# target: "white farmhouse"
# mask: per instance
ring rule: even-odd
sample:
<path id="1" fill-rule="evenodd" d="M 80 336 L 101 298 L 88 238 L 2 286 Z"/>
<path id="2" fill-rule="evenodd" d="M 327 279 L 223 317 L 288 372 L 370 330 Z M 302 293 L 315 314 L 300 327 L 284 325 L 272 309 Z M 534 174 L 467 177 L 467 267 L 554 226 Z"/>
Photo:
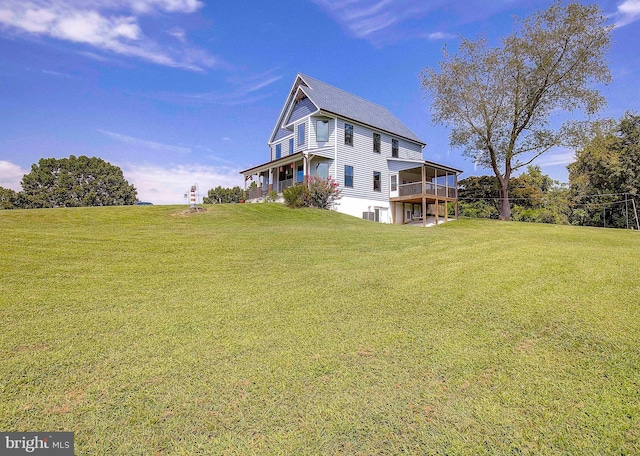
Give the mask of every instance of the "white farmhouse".
<path id="1" fill-rule="evenodd" d="M 424 160 L 421 153 L 426 144 L 385 108 L 303 74 L 298 74 L 268 142 L 270 153 L 270 161 L 240 172 L 246 181 L 258 182 L 258 193 L 246 195 L 249 199 L 262 197 L 272 191 L 280 193 L 289 186 L 305 182 L 308 176 L 336 179 L 342 191 L 336 210 L 343 213 L 385 223 L 406 223 L 420 220 L 425 225 L 427 216 L 448 218 L 448 206 L 452 203 L 457 217 L 457 177 L 460 170 Z"/>

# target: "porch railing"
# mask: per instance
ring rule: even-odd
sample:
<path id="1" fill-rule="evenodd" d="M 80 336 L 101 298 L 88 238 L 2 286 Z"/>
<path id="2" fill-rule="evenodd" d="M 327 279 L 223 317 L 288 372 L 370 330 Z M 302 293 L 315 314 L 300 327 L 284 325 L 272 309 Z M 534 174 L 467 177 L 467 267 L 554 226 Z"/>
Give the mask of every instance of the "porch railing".
<path id="1" fill-rule="evenodd" d="M 263 188 L 256 188 L 247 190 L 247 199 L 250 200 L 262 198 L 268 195 L 268 190 L 266 184 Z M 284 180 L 274 183 L 274 190 L 278 193 L 282 193 L 286 189 L 298 183 L 292 178 Z"/>
<path id="2" fill-rule="evenodd" d="M 247 192 L 247 199 L 250 200 L 257 199 L 261 198 L 267 194 L 267 191 L 262 189 L 263 188 L 255 188 L 253 189 L 248 189 Z"/>
<path id="3" fill-rule="evenodd" d="M 277 185 L 277 192 L 280 193 L 284 191 L 286 189 L 294 185 L 294 183 L 295 183 L 293 178 L 289 178 L 291 179 L 286 179 L 278 182 Z"/>
<path id="4" fill-rule="evenodd" d="M 444 185 L 435 184 L 435 183 L 426 182 L 424 194 L 432 196 L 435 196 L 447 198 L 457 198 L 457 189 L 453 187 L 448 187 Z M 399 185 L 399 196 L 419 195 L 422 194 L 422 182 L 413 182 Z"/>

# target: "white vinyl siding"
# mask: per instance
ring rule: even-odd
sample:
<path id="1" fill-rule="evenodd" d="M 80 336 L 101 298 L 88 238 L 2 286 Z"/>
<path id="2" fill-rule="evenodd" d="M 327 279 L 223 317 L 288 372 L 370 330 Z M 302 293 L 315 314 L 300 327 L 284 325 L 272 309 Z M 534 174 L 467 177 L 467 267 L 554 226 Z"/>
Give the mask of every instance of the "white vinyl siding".
<path id="1" fill-rule="evenodd" d="M 310 119 L 310 123 L 312 127 L 308 133 L 308 142 L 309 146 L 308 149 L 312 150 L 318 148 L 329 148 L 333 149 L 334 141 L 335 143 L 335 120 L 327 117 L 321 116 L 311 116 Z M 329 133 L 328 141 L 317 141 L 316 127 L 319 120 L 323 120 L 328 121 L 328 125 Z"/>
<path id="2" fill-rule="evenodd" d="M 344 144 L 344 130 L 345 120 L 338 118 L 338 126 L 337 137 L 339 138 L 337 146 L 336 180 L 340 183 L 343 197 L 358 198 L 382 202 L 389 201 L 389 176 L 387 158 L 391 156 L 391 137 L 381 132 L 381 154 L 373 153 L 373 134 L 374 130 L 359 124 L 346 121 L 348 125 L 353 125 L 353 146 Z M 345 165 L 353 166 L 353 187 L 344 187 L 344 173 Z M 373 171 L 381 172 L 381 191 L 373 191 Z M 388 151 L 384 148 L 388 144 Z"/>
<path id="3" fill-rule="evenodd" d="M 390 163 L 387 159 L 392 158 L 392 139 L 397 139 L 399 143 L 399 159 L 423 160 L 421 145 L 365 126 L 338 118 L 338 129 L 336 133 L 338 140 L 337 148 L 336 179 L 341 184 L 342 196 L 370 200 L 388 202 L 390 191 L 390 173 L 389 169 Z M 344 187 L 344 165 L 353 166 L 354 174 L 353 180 L 354 184 L 353 188 Z M 353 125 L 353 146 L 344 145 L 344 123 Z M 373 132 L 379 133 L 381 138 L 381 154 L 373 152 Z M 381 172 L 380 191 L 373 191 L 373 171 Z M 416 167 L 412 163 L 409 167 Z"/>
<path id="4" fill-rule="evenodd" d="M 392 158 L 392 140 L 394 139 L 398 140 L 398 158 L 402 159 L 419 160 L 423 160 L 422 153 L 422 149 L 421 145 L 407 141 L 401 138 L 383 133 L 381 135 L 381 155 L 386 158 Z"/>
<path id="5" fill-rule="evenodd" d="M 271 152 L 271 161 L 276 160 L 276 153 L 277 145 L 280 145 L 281 150 L 281 154 L 280 158 L 281 158 L 289 154 L 289 140 L 291 137 L 290 135 L 274 143 L 270 146 Z"/>

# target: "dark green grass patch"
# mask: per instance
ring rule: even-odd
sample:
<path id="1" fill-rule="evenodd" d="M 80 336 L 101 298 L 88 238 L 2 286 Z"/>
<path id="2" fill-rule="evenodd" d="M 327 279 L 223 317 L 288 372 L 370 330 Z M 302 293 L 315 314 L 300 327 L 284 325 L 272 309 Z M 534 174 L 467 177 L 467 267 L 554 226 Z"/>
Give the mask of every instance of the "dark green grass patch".
<path id="1" fill-rule="evenodd" d="M 180 207 L 137 207 L 0 211 L 0 322 L 0 429 L 4 431 L 75 431 L 76 454 L 636 454 L 640 453 L 640 238 L 636 232 L 461 219 L 432 229 L 374 224 L 332 212 L 309 209 L 293 210 L 274 204 L 214 205 L 205 213 L 185 214 Z"/>

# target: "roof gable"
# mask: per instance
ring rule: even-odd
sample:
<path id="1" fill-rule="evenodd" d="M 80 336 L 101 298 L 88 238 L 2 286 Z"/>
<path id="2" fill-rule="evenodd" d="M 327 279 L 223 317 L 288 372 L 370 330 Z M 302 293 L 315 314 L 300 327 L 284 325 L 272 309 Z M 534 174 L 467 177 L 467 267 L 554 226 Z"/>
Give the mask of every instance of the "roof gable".
<path id="1" fill-rule="evenodd" d="M 407 139 L 425 146 L 424 142 L 398 119 L 385 108 L 369 101 L 306 75 L 299 73 L 296 77 L 270 138 L 269 144 L 293 133 L 285 127 L 290 123 L 319 110 L 352 120 L 399 137 Z M 306 111 L 301 110 L 296 113 L 296 102 L 304 99 L 306 96 L 309 100 L 305 106 Z"/>
<path id="2" fill-rule="evenodd" d="M 301 78 L 298 74 L 289 92 L 289 94 L 284 104 L 268 143 L 270 144 L 293 133 L 290 130 L 286 129 L 287 122 L 296 103 L 296 101 L 307 96 L 301 88 L 306 87 L 306 83 Z"/>
<path id="3" fill-rule="evenodd" d="M 286 122 L 287 125 L 291 124 L 296 121 L 306 116 L 318 111 L 318 107 L 306 96 L 301 97 L 297 97 L 294 103 L 291 104 L 290 113 Z"/>
<path id="4" fill-rule="evenodd" d="M 296 81 L 301 80 L 305 85 L 304 91 L 312 101 L 320 110 L 335 114 L 384 131 L 424 145 L 424 142 L 398 119 L 385 108 L 381 106 L 364 99 L 303 74 L 299 74 Z"/>

